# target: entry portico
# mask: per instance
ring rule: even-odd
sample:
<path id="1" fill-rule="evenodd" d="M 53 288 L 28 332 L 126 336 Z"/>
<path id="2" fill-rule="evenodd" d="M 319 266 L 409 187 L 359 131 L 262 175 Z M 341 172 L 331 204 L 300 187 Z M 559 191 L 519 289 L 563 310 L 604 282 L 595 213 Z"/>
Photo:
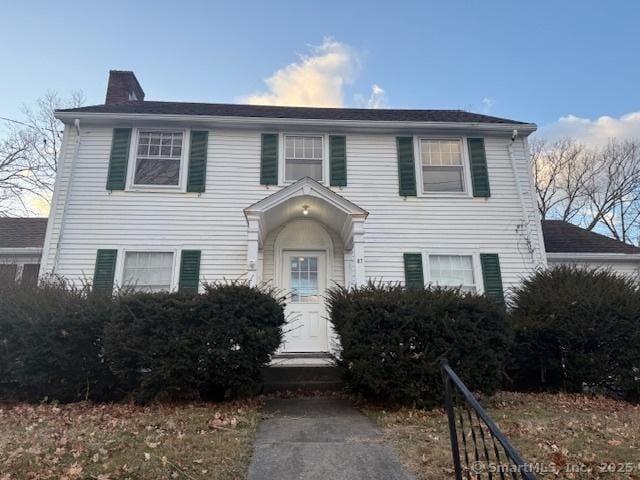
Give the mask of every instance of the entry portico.
<path id="1" fill-rule="evenodd" d="M 263 259 L 262 250 L 268 235 L 275 230 L 296 219 L 313 219 L 340 237 L 344 245 L 345 285 L 362 285 L 365 281 L 364 244 L 365 240 L 364 223 L 368 215 L 366 211 L 330 189 L 309 177 L 305 177 L 244 209 L 248 225 L 247 271 L 250 282 L 255 285 L 263 281 Z"/>
<path id="2" fill-rule="evenodd" d="M 327 314 L 324 300 L 326 289 L 334 285 L 362 285 L 365 281 L 364 244 L 364 222 L 369 213 L 311 178 L 305 177 L 245 209 L 248 226 L 248 250 L 247 266 L 250 282 L 255 285 L 265 282 L 275 287 L 288 296 L 287 309 L 288 324 L 280 352 L 285 353 L 318 353 L 329 352 L 332 348 L 333 335 L 327 321 Z"/>

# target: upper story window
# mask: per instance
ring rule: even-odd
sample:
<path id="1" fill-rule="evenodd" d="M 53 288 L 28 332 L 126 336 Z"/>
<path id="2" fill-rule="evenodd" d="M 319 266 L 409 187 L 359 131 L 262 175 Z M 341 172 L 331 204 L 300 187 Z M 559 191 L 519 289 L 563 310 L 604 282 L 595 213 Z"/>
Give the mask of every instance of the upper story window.
<path id="1" fill-rule="evenodd" d="M 287 135 L 285 138 L 285 181 L 296 181 L 307 176 L 320 182 L 323 180 L 323 138 L 320 136 L 297 136 Z"/>
<path id="2" fill-rule="evenodd" d="M 173 266 L 173 252 L 126 252 L 125 255 L 123 275 L 123 286 L 133 286 L 137 290 L 149 292 L 166 291 L 170 290 L 171 286 Z"/>
<path id="3" fill-rule="evenodd" d="M 476 286 L 473 257 L 470 255 L 429 255 L 429 270 L 431 283 L 439 286 L 456 288 L 460 287 L 465 291 L 476 292 Z"/>
<path id="4" fill-rule="evenodd" d="M 148 131 L 140 130 L 138 134 L 138 140 L 135 159 L 134 185 L 165 186 L 180 186 L 180 179 L 181 164 L 183 149 L 183 132 L 161 131 Z"/>
<path id="5" fill-rule="evenodd" d="M 465 192 L 464 173 L 464 166 L 461 141 L 456 139 L 420 139 L 420 155 L 421 157 L 423 192 Z"/>

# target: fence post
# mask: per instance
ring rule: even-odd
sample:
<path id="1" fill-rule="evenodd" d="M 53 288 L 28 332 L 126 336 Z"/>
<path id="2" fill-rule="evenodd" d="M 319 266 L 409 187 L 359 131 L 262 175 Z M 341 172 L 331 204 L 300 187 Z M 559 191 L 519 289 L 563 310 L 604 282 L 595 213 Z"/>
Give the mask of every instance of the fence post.
<path id="1" fill-rule="evenodd" d="M 442 359 L 440 363 L 440 367 L 443 378 L 445 402 L 445 406 L 447 413 L 452 450 L 452 454 L 456 480 L 463 480 L 461 463 L 460 460 L 458 440 L 455 419 L 455 414 L 452 395 L 453 395 L 451 381 L 444 368 L 448 363 L 446 359 Z"/>

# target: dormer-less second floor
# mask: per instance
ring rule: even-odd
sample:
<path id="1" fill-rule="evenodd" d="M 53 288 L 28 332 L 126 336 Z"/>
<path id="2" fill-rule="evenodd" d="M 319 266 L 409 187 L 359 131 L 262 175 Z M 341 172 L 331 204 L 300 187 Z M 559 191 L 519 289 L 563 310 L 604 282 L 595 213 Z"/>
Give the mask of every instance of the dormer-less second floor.
<path id="1" fill-rule="evenodd" d="M 144 93 L 131 72 L 112 72 L 109 89 L 114 90 L 114 84 L 128 86 L 131 91 L 118 97 L 110 93 L 104 105 L 58 111 L 58 116 L 66 125 L 63 164 L 79 174 L 70 180 L 87 194 L 127 196 L 130 202 L 144 201 L 140 193 L 172 198 L 214 195 L 235 187 L 242 192 L 271 190 L 288 185 L 304 177 L 309 177 L 344 194 L 396 200 L 432 206 L 455 204 L 463 208 L 476 204 L 480 198 L 484 203 L 511 201 L 520 194 L 530 196 L 530 179 L 526 156 L 526 138 L 535 129 L 535 125 L 461 111 L 423 110 L 381 110 L 281 107 L 144 101 Z"/>

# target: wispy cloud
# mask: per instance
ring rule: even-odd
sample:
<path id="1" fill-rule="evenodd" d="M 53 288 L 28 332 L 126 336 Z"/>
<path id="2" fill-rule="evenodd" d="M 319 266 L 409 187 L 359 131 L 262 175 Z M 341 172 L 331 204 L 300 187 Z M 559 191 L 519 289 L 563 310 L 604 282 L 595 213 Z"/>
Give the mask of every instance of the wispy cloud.
<path id="1" fill-rule="evenodd" d="M 298 60 L 278 70 L 265 81 L 268 90 L 251 94 L 241 100 L 247 103 L 266 105 L 311 106 L 338 107 L 344 105 L 344 87 L 353 82 L 360 70 L 360 60 L 355 50 L 349 46 L 331 38 L 325 38 L 322 44 L 318 46 L 309 46 L 309 53 L 299 56 Z"/>
<path id="2" fill-rule="evenodd" d="M 482 113 L 488 114 L 491 113 L 494 103 L 493 99 L 489 97 L 484 97 L 481 102 L 482 106 Z"/>
<path id="3" fill-rule="evenodd" d="M 387 103 L 386 93 L 385 90 L 378 85 L 374 83 L 371 88 L 371 93 L 367 102 L 367 108 L 372 108 L 377 109 L 386 107 Z"/>
<path id="4" fill-rule="evenodd" d="M 582 143 L 593 146 L 601 146 L 606 144 L 610 139 L 615 138 L 620 140 L 631 139 L 640 139 L 640 112 L 632 112 L 617 118 L 608 116 L 604 116 L 594 119 L 585 118 L 572 115 L 565 116 L 550 124 L 541 127 L 537 135 L 543 138 L 553 140 L 566 137 L 572 138 Z"/>

